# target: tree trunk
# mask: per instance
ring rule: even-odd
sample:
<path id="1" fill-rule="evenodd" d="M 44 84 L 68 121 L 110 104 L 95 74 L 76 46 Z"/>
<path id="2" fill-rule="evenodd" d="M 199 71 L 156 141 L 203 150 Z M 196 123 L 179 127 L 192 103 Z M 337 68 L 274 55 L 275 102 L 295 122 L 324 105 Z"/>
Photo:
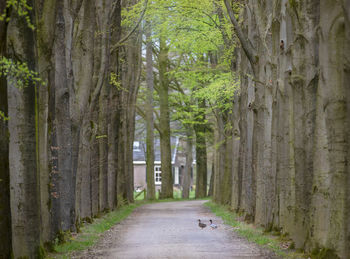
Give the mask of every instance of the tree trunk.
<path id="1" fill-rule="evenodd" d="M 98 134 L 97 136 L 99 144 L 99 210 L 102 211 L 108 208 L 108 204 L 108 163 L 107 165 L 108 159 L 108 117 L 109 113 L 108 106 L 109 86 L 106 82 L 102 87 L 99 99 L 99 113 L 98 130 Z"/>
<path id="2" fill-rule="evenodd" d="M 155 193 L 154 164 L 155 157 L 154 152 L 154 132 L 153 99 L 154 84 L 153 67 L 153 55 L 151 33 L 151 24 L 149 21 L 146 25 L 146 67 L 146 78 L 148 89 L 147 89 L 146 112 L 146 168 L 147 196 L 147 200 L 153 200 L 156 198 Z"/>
<path id="3" fill-rule="evenodd" d="M 182 198 L 187 199 L 189 198 L 191 183 L 191 177 L 193 158 L 193 154 L 192 156 L 193 148 L 193 130 L 188 125 L 186 132 L 186 160 L 185 169 L 183 173 L 183 183 Z"/>
<path id="4" fill-rule="evenodd" d="M 50 98 L 51 102 L 50 104 L 51 118 L 53 122 L 53 127 L 51 131 L 51 151 L 52 169 L 51 184 L 52 216 L 54 220 L 52 224 L 52 230 L 54 235 L 62 231 L 75 230 L 75 173 L 73 169 L 72 151 L 72 127 L 70 115 L 70 91 L 69 86 L 70 76 L 66 73 L 70 72 L 68 63 L 66 58 L 70 56 L 71 46 L 67 46 L 66 38 L 68 23 L 68 18 L 65 14 L 65 7 L 63 2 L 58 1 L 56 8 L 57 11 L 54 50 L 54 66 L 55 76 L 53 84 L 51 87 Z"/>
<path id="5" fill-rule="evenodd" d="M 49 132 L 52 128 L 52 122 L 49 116 L 49 93 L 50 85 L 54 80 L 54 74 L 52 62 L 52 55 L 55 32 L 52 28 L 55 28 L 56 10 L 56 1 L 48 0 L 41 1 L 35 1 L 35 14 L 37 22 L 36 39 L 37 70 L 41 79 L 49 85 L 45 86 L 41 86 L 37 88 L 36 97 L 36 107 L 37 121 L 36 125 L 37 135 L 37 165 L 40 183 L 40 205 L 41 225 L 42 241 L 47 242 L 51 241 L 51 209 L 50 180 L 51 171 L 50 170 L 51 165 L 50 156 L 51 152 L 50 141 L 50 136 Z"/>
<path id="6" fill-rule="evenodd" d="M 160 129 L 160 138 L 161 160 L 161 172 L 162 177 L 161 198 L 173 198 L 173 185 L 172 168 L 171 161 L 170 126 L 169 104 L 168 95 L 169 82 L 167 77 L 168 57 L 168 48 L 165 39 L 161 36 L 160 42 L 159 65 L 159 76 L 160 84 L 159 88 L 160 108 L 160 121 L 159 125 Z"/>
<path id="7" fill-rule="evenodd" d="M 9 153 L 9 137 L 8 122 L 0 117 L 0 216 L 0 232 L 3 233 L 0 238 L 0 258 L 10 258 L 12 250 L 11 245 L 11 220 L 10 197 Z M 7 86 L 6 77 L 1 75 L 0 80 L 0 111 L 3 112 L 6 117 L 8 116 L 8 107 Z M 6 41 L 7 25 L 4 21 L 0 21 L 0 59 L 5 56 L 6 52 Z M 6 1 L 2 0 L 0 2 L 0 14 L 5 12 Z"/>
<path id="8" fill-rule="evenodd" d="M 9 123 L 10 139 L 9 154 L 11 199 L 12 231 L 12 238 L 13 254 L 15 258 L 22 257 L 34 257 L 38 256 L 41 239 L 40 236 L 40 215 L 39 192 L 39 180 L 37 175 L 36 156 L 36 137 L 35 98 L 35 87 L 31 82 L 26 88 L 18 88 L 16 82 L 16 78 L 9 78 L 8 83 L 8 109 L 10 118 Z M 30 70 L 35 70 L 34 34 L 32 30 L 28 28 L 26 20 L 22 17 L 19 17 L 15 11 L 12 14 L 8 29 L 8 36 L 7 44 L 9 56 L 15 61 L 26 62 Z"/>
<path id="9" fill-rule="evenodd" d="M 206 106 L 204 101 L 198 101 L 198 108 L 200 109 L 199 114 L 195 117 L 197 117 L 197 122 L 194 126 L 194 130 L 196 135 L 196 170 L 197 168 L 196 175 L 196 185 L 195 198 L 202 198 L 207 196 L 207 162 L 206 139 L 206 127 L 204 110 Z"/>

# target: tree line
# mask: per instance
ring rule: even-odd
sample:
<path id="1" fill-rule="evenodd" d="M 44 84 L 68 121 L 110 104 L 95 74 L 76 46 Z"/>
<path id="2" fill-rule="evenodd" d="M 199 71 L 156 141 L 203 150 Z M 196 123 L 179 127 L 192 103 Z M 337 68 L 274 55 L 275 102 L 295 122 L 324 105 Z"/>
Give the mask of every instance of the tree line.
<path id="1" fill-rule="evenodd" d="M 0 139 L 0 257 L 9 258 L 11 254 L 16 258 L 35 258 L 43 255 L 44 247 L 55 240 L 60 241 L 67 231 L 77 231 L 84 218 L 91 218 L 103 212 L 133 201 L 132 150 L 136 94 L 139 86 L 141 55 L 141 41 L 138 24 L 132 25 L 123 25 L 123 12 L 135 5 L 139 1 L 102 0 L 93 2 L 81 0 L 67 1 L 45 0 L 11 1 L 1 0 L 0 5 L 0 72 L 0 108 L 1 112 L 0 125 L 1 130 Z"/>
<path id="2" fill-rule="evenodd" d="M 349 256 L 350 221 L 349 142 L 350 105 L 349 78 L 350 1 L 297 0 L 243 1 L 164 1 L 158 0 L 151 14 L 151 41 L 153 45 L 155 87 L 162 82 L 162 72 L 166 70 L 171 120 L 181 122 L 181 135 L 196 146 L 197 177 L 196 186 L 196 197 L 207 196 L 207 185 L 215 201 L 230 206 L 248 220 L 268 230 L 286 234 L 293 239 L 295 246 L 315 254 L 345 258 Z M 168 61 L 162 64 L 164 48 L 167 52 Z M 156 123 L 159 116 L 157 104 L 154 112 Z M 206 179 L 208 167 L 212 173 L 212 179 Z M 157 89 L 153 100 L 161 99 Z M 163 17 L 158 23 L 154 22 L 156 17 Z M 187 193 L 188 185 L 183 184 L 184 192 Z M 144 97 L 140 103 L 148 103 Z"/>

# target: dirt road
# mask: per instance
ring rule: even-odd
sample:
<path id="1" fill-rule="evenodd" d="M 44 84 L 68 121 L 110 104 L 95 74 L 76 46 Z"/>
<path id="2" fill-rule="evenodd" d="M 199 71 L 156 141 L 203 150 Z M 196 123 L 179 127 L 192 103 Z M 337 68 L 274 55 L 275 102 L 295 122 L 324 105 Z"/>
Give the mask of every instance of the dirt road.
<path id="1" fill-rule="evenodd" d="M 277 258 L 271 253 L 261 249 L 253 244 L 249 243 L 235 234 L 230 227 L 224 225 L 220 219 L 214 216 L 203 204 L 206 201 L 185 201 L 181 202 L 177 202 L 157 203 L 145 205 L 136 209 L 128 218 L 107 232 L 96 246 L 74 257 L 77 258 L 184 258 Z M 208 227 L 201 229 L 198 226 L 198 218 L 207 223 L 212 219 L 219 227 L 213 230 Z"/>

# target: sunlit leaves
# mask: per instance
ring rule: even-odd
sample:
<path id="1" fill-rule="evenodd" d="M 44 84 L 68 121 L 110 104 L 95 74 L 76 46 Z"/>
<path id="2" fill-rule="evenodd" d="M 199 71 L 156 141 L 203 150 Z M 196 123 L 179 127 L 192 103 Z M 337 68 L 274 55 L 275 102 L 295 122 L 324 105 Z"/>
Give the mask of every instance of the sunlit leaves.
<path id="1" fill-rule="evenodd" d="M 20 17 L 24 17 L 25 21 L 26 20 L 28 27 L 34 30 L 35 28 L 31 21 L 29 12 L 32 10 L 32 7 L 28 5 L 27 0 L 7 0 L 6 3 L 6 9 L 10 9 L 12 8 Z M 4 11 L 0 16 L 0 21 L 4 21 L 5 20 L 8 22 L 10 18 L 8 17 L 7 16 L 6 10 L 4 10 Z"/>
<path id="2" fill-rule="evenodd" d="M 204 119 L 203 114 L 220 111 L 224 112 L 232 108 L 233 98 L 238 88 L 238 78 L 232 75 L 231 66 L 235 44 L 235 40 L 230 21 L 226 19 L 223 1 L 215 0 L 149 0 L 146 14 L 144 18 L 147 22 L 144 26 L 151 26 L 153 47 L 155 58 L 155 74 L 157 74 L 159 67 L 157 56 L 159 52 L 159 38 L 166 39 L 166 44 L 169 49 L 167 73 L 170 85 L 169 103 L 173 111 L 171 116 L 173 120 L 181 121 L 183 125 L 207 124 L 208 122 Z M 143 1 L 123 13 L 125 25 L 131 25 L 137 20 L 142 11 Z M 207 103 L 207 107 L 198 104 L 203 102 Z M 235 5 L 237 13 L 240 6 Z"/>
<path id="3" fill-rule="evenodd" d="M 114 86 L 119 91 L 123 91 L 128 92 L 128 90 L 122 86 L 122 85 L 119 79 L 118 80 L 118 75 L 116 73 L 112 72 L 110 75 L 110 79 L 109 81 L 110 85 Z"/>
<path id="4" fill-rule="evenodd" d="M 31 84 L 37 85 L 42 84 L 42 81 L 39 76 L 37 72 L 30 70 L 27 64 L 27 63 L 17 61 L 13 61 L 4 57 L 0 57 L 0 77 L 2 76 L 6 76 L 9 83 L 21 89 Z"/>
<path id="5" fill-rule="evenodd" d="M 4 112 L 0 110 L 0 121 L 1 119 L 5 121 L 9 120 L 9 118 L 5 116 L 5 113 Z"/>

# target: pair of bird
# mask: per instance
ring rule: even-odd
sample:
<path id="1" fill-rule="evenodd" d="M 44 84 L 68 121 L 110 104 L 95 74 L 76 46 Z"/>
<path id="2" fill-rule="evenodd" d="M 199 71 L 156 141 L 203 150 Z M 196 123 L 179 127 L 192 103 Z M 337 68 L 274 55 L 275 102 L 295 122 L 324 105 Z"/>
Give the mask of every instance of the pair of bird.
<path id="1" fill-rule="evenodd" d="M 201 229 L 205 228 L 207 225 L 203 223 L 202 223 L 200 219 L 198 219 L 198 223 L 199 221 L 198 225 Z M 210 225 L 209 225 L 212 229 L 216 229 L 217 227 L 218 226 L 214 224 L 210 218 L 209 222 L 210 220 Z"/>

